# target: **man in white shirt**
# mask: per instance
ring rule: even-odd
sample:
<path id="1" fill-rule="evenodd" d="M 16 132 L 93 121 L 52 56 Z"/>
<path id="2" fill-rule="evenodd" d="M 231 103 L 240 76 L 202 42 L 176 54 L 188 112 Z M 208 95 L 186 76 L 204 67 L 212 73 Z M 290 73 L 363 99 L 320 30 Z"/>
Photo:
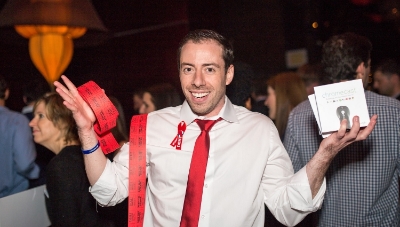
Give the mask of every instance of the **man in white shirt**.
<path id="1" fill-rule="evenodd" d="M 167 108 L 150 113 L 147 120 L 146 137 L 147 154 L 146 158 L 148 184 L 146 190 L 146 204 L 144 220 L 144 226 L 176 226 L 180 223 L 193 147 L 200 130 L 194 120 L 199 119 L 215 120 L 221 118 L 210 131 L 210 148 L 203 190 L 198 226 L 264 226 L 264 202 L 278 220 L 287 226 L 294 226 L 308 214 L 320 208 L 325 190 L 324 175 L 331 161 L 340 149 L 355 141 L 364 139 L 372 132 L 378 116 L 373 116 L 368 127 L 360 130 L 357 116 L 353 120 L 353 128 L 346 133 L 346 121 L 342 122 L 338 132 L 323 140 L 313 159 L 301 170 L 295 174 L 290 160 L 281 142 L 277 131 L 271 120 L 264 115 L 251 112 L 242 107 L 232 105 L 225 95 L 226 86 L 232 81 L 234 73 L 232 47 L 224 37 L 213 31 L 207 30 L 196 30 L 188 34 L 181 42 L 178 56 L 180 81 L 186 100 L 181 106 Z M 106 159 L 100 147 L 91 154 L 84 155 L 88 178 L 92 186 L 90 190 L 99 203 L 107 206 L 116 204 L 128 196 L 128 168 L 129 144 L 125 144 L 112 163 Z M 76 88 L 64 75 L 62 78 L 68 88 L 64 87 L 61 83 L 55 82 L 56 90 L 65 100 L 65 105 L 72 111 L 78 126 L 83 150 L 92 149 L 98 143 L 93 126 L 95 119 L 93 112 L 78 93 Z M 183 120 L 187 126 L 183 139 L 181 151 L 170 145 L 177 132 L 177 127 Z"/>

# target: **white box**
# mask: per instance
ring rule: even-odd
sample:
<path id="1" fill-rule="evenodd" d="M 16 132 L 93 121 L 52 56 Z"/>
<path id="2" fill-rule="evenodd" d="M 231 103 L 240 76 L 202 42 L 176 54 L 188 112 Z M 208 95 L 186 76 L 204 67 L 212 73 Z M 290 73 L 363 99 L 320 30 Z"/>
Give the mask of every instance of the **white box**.
<path id="1" fill-rule="evenodd" d="M 309 99 L 315 116 L 319 127 L 320 133 L 324 138 L 328 136 L 333 132 L 338 131 L 341 119 L 347 119 L 348 124 L 347 127 L 349 130 L 352 126 L 352 120 L 354 116 L 359 116 L 360 123 L 360 127 L 364 127 L 367 126 L 370 120 L 365 98 L 364 88 L 361 79 L 360 79 L 314 87 L 315 94 L 308 97 Z"/>

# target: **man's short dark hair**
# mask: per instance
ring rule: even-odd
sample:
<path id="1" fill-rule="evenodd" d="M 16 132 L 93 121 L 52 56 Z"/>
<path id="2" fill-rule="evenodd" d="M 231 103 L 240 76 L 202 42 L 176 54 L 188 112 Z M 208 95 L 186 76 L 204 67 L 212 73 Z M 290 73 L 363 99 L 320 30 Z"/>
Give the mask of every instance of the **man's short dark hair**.
<path id="1" fill-rule="evenodd" d="M 396 60 L 392 59 L 386 59 L 382 61 L 381 61 L 376 68 L 377 69 L 374 71 L 378 71 L 382 72 L 382 74 L 391 76 L 389 75 L 397 74 L 400 78 L 400 65 Z"/>
<path id="2" fill-rule="evenodd" d="M 190 41 L 194 43 L 201 43 L 205 41 L 211 41 L 211 40 L 215 41 L 221 45 L 223 49 L 223 57 L 222 55 L 225 65 L 225 72 L 227 72 L 228 68 L 233 64 L 234 58 L 233 47 L 231 43 L 223 36 L 214 31 L 210 30 L 200 29 L 202 30 L 195 30 L 188 33 L 180 42 L 177 54 L 178 70 L 180 70 L 180 59 L 182 48 L 184 45 Z"/>
<path id="3" fill-rule="evenodd" d="M 5 94 L 6 90 L 10 87 L 9 86 L 7 82 L 4 77 L 0 75 L 0 99 L 4 99 L 5 98 Z"/>
<path id="4" fill-rule="evenodd" d="M 359 65 L 363 62 L 366 68 L 368 67 L 372 45 L 368 38 L 350 32 L 338 35 L 332 37 L 324 43 L 322 50 L 322 63 L 326 74 L 332 82 L 338 82 L 344 80 L 351 80 L 355 79 L 357 74 L 356 71 Z"/>

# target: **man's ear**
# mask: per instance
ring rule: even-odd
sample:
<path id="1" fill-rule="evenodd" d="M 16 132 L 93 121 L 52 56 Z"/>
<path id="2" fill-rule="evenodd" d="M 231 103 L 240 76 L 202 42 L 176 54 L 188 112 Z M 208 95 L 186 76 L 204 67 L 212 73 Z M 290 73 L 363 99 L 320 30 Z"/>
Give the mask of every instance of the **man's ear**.
<path id="1" fill-rule="evenodd" d="M 364 80 L 366 68 L 364 62 L 361 62 L 359 66 L 357 67 L 356 72 L 357 74 L 355 79 L 360 79 Z"/>
<path id="2" fill-rule="evenodd" d="M 226 76 L 226 85 L 228 85 L 232 82 L 234 75 L 234 66 L 232 65 L 230 65 L 227 71 Z"/>

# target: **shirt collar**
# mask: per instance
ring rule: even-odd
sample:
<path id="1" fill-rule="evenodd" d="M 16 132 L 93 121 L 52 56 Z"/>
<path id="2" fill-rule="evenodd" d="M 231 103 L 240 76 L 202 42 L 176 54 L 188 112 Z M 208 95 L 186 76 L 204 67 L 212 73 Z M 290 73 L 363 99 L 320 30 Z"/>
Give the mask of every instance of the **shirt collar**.
<path id="1" fill-rule="evenodd" d="M 236 115 L 236 110 L 235 112 L 234 106 L 229 99 L 225 96 L 225 103 L 218 115 L 210 118 L 211 120 L 215 120 L 219 118 L 220 117 L 226 121 L 234 123 L 238 123 L 238 119 Z M 185 99 L 180 112 L 180 117 L 182 121 L 186 122 L 187 125 L 191 124 L 195 119 L 204 119 L 204 117 L 196 115 L 191 109 L 189 105 Z"/>
<path id="2" fill-rule="evenodd" d="M 393 96 L 391 97 L 396 98 L 400 96 L 400 93 L 396 94 Z"/>
<path id="3" fill-rule="evenodd" d="M 21 112 L 24 114 L 27 113 L 33 112 L 33 105 L 29 105 L 31 106 L 25 106 L 23 107 Z"/>

